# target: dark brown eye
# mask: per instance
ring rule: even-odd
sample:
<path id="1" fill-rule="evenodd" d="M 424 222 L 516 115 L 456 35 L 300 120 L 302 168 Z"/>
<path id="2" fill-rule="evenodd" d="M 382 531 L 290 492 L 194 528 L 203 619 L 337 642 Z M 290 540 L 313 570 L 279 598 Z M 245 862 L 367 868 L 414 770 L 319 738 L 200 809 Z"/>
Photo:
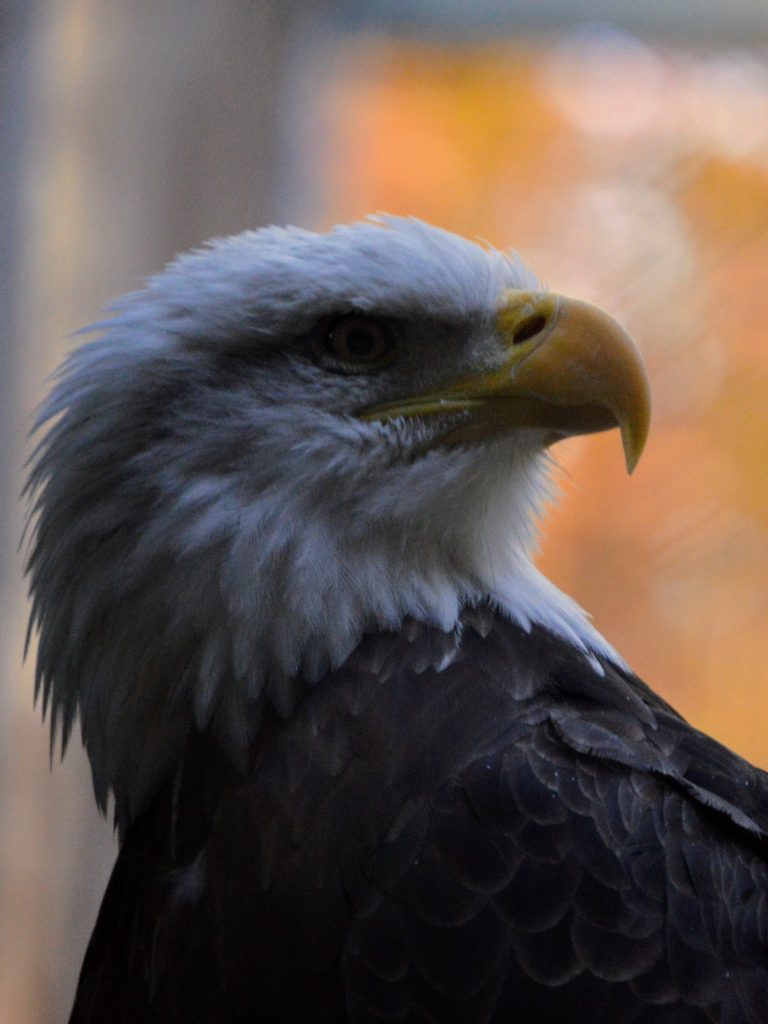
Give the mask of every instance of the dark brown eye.
<path id="1" fill-rule="evenodd" d="M 318 336 L 313 345 L 314 354 L 322 361 L 343 371 L 352 372 L 359 370 L 374 369 L 387 363 L 394 350 L 394 340 L 391 327 L 381 321 L 363 316 L 348 316 L 333 322 Z"/>

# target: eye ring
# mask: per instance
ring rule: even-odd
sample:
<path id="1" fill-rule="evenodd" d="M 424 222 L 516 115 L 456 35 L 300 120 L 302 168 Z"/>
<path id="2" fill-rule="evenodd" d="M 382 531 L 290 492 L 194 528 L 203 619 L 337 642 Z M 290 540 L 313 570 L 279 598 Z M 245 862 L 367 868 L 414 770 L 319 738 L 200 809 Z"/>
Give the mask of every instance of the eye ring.
<path id="1" fill-rule="evenodd" d="M 353 314 L 335 320 L 326 324 L 313 340 L 312 345 L 313 354 L 320 363 L 338 371 L 350 373 L 376 370 L 388 364 L 395 355 L 395 339 L 391 325 L 379 319 Z"/>

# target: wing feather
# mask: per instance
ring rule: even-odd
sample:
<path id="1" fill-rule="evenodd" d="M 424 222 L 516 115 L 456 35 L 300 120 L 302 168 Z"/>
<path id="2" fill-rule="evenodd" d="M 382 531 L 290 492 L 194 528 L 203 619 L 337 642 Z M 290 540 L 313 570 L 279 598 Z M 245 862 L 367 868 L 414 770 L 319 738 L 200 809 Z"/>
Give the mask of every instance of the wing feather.
<path id="1" fill-rule="evenodd" d="M 768 972 L 768 788 L 765 775 L 694 730 L 637 679 L 606 661 L 598 669 L 583 654 L 539 628 L 527 633 L 497 614 L 473 612 L 451 636 L 411 622 L 403 632 L 368 637 L 347 663 L 310 692 L 287 723 L 265 717 L 246 770 L 227 766 L 212 736 L 191 736 L 181 770 L 127 834 L 85 963 L 73 1021 L 178 1022 L 274 1020 L 485 1022 L 684 1024 L 756 1024 L 764 1018 Z"/>

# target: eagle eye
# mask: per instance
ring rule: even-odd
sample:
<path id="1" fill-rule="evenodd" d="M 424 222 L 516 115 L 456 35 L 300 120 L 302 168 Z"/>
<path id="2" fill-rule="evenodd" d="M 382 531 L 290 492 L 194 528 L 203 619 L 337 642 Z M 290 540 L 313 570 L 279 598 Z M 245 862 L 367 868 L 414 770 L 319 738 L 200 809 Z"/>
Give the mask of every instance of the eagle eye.
<path id="1" fill-rule="evenodd" d="M 380 320 L 359 315 L 349 315 L 333 321 L 325 326 L 314 338 L 312 347 L 315 358 L 324 366 L 332 370 L 351 373 L 377 369 L 387 364 L 394 355 L 395 345 L 394 333 L 390 325 Z"/>

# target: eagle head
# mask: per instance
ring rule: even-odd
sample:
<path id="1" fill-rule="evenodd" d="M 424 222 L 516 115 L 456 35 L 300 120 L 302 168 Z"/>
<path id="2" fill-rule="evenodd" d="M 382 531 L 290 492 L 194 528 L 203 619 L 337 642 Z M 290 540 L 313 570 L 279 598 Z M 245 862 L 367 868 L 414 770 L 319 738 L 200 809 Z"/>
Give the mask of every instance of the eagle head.
<path id="1" fill-rule="evenodd" d="M 44 431 L 29 474 L 35 520 L 29 560 L 33 626 L 39 633 L 37 684 L 65 741 L 78 714 L 101 806 L 113 790 L 119 820 L 129 820 L 173 764 L 191 726 L 212 729 L 236 762 L 245 756 L 265 706 L 287 716 L 303 692 L 345 661 L 366 631 L 396 629 L 409 617 L 453 631 L 465 606 L 489 600 L 526 628 L 537 622 L 574 641 L 583 653 L 616 657 L 579 608 L 538 573 L 531 561 L 539 512 L 547 494 L 547 450 L 559 438 L 619 426 L 630 470 L 640 455 L 649 425 L 648 385 L 638 352 L 622 328 L 601 310 L 545 292 L 521 260 L 412 219 L 380 217 L 320 234 L 294 228 L 269 228 L 221 240 L 179 258 L 113 307 L 109 318 L 88 328 L 99 335 L 70 353 L 38 421 Z"/>

